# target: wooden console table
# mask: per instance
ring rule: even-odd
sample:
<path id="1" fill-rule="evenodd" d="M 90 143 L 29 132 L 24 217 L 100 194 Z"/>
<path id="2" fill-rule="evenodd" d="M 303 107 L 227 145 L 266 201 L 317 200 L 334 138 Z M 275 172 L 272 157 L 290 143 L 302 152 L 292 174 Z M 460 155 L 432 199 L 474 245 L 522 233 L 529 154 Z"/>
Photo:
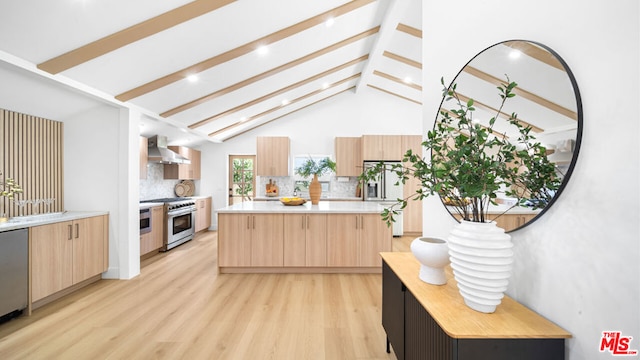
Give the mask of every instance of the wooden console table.
<path id="1" fill-rule="evenodd" d="M 383 261 L 383 280 L 382 323 L 387 335 L 387 351 L 392 346 L 398 359 L 444 359 L 505 360 L 564 359 L 565 350 L 564 339 L 570 338 L 571 334 L 512 299 L 506 296 L 493 314 L 486 314 L 478 312 L 466 307 L 449 268 L 447 273 L 448 281 L 446 285 L 439 286 L 427 284 L 418 278 L 419 264 L 410 252 L 385 252 L 381 254 Z"/>

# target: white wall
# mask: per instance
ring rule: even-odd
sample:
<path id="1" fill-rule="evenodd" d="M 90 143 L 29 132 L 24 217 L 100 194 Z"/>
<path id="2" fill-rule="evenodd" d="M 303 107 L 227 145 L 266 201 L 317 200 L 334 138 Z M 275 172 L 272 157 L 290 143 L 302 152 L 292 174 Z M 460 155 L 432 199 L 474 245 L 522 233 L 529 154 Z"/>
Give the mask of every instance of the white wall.
<path id="1" fill-rule="evenodd" d="M 258 128 L 243 135 L 220 144 L 208 144 L 201 147 L 202 155 L 202 177 L 200 195 L 213 195 L 213 209 L 225 207 L 227 202 L 228 162 L 228 154 L 256 154 L 256 136 L 289 136 L 291 143 L 291 155 L 308 154 L 334 154 L 334 137 L 360 136 L 364 134 L 422 134 L 421 106 L 371 89 L 363 89 L 361 93 L 346 92 Z M 217 228 L 217 217 L 213 214 L 213 228 Z"/>
<path id="2" fill-rule="evenodd" d="M 139 170 L 137 158 L 139 158 L 138 123 L 128 110 L 103 105 L 64 119 L 64 173 L 65 211 L 108 211 L 110 216 L 109 227 L 109 269 L 104 277 L 128 279 L 139 274 L 139 242 L 133 241 L 138 239 L 138 186 Z"/>
<path id="3" fill-rule="evenodd" d="M 582 96 L 584 115 L 584 130 L 582 148 L 571 180 L 559 199 L 542 218 L 523 230 L 512 233 L 516 254 L 516 264 L 508 294 L 572 333 L 574 337 L 567 342 L 567 359 L 612 359 L 612 354 L 598 352 L 602 331 L 619 331 L 634 338 L 630 348 L 640 350 L 640 274 L 639 187 L 638 105 L 639 95 L 639 10 L 637 0 L 598 1 L 566 1 L 544 0 L 524 2 L 496 0 L 455 0 L 423 3 L 424 129 L 430 129 L 440 102 L 440 76 L 450 81 L 464 64 L 481 50 L 500 41 L 518 39 L 538 41 L 554 49 L 567 63 L 575 75 Z M 425 200 L 425 233 L 445 235 L 453 224 L 438 200 Z"/>

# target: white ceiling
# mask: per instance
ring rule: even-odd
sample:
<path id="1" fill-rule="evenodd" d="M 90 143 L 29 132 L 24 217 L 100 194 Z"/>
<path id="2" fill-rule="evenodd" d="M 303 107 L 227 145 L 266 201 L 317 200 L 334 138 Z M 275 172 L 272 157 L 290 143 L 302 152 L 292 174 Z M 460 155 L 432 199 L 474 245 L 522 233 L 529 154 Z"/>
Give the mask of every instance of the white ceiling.
<path id="1" fill-rule="evenodd" d="M 141 135 L 165 134 L 174 145 L 179 137 L 182 145 L 204 141 L 221 142 L 244 134 L 256 127 L 307 106 L 322 106 L 322 101 L 337 94 L 359 95 L 365 87 L 403 100 L 410 104 L 421 103 L 422 39 L 421 0 L 334 0 L 312 1 L 286 0 L 163 0 L 21 0 L 0 2 L 0 75 L 7 73 L 6 78 L 22 76 L 28 85 L 40 78 L 45 88 L 53 88 L 56 82 L 64 84 L 62 92 L 83 91 L 120 106 L 129 106 L 144 113 Z M 561 133 L 567 129 L 575 132 L 577 122 L 575 97 L 565 70 L 556 68 L 549 53 L 534 45 L 520 42 L 524 56 L 516 62 L 507 57 L 514 49 L 506 44 L 491 48 L 468 64 L 486 75 L 464 71 L 456 80 L 463 95 L 474 98 L 478 104 L 496 105 L 496 81 L 504 83 L 506 74 L 531 96 L 521 93 L 505 106 L 504 113 L 518 111 L 518 118 L 538 127 L 537 134 Z M 475 117 L 485 122 L 496 113 L 478 106 Z M 39 90 L 24 98 L 34 102 L 53 95 Z M 259 54 L 258 47 L 266 44 L 267 54 Z M 80 102 L 77 111 L 87 107 L 88 103 Z M 197 81 L 189 81 L 188 75 L 197 75 Z M 496 122 L 496 131 L 507 132 Z M 17 74 L 9 73 L 17 65 Z"/>
<path id="2" fill-rule="evenodd" d="M 145 135 L 182 129 L 197 140 L 222 141 L 242 134 L 259 125 L 311 104 L 318 106 L 324 99 L 345 91 L 356 97 L 363 87 L 370 86 L 391 96 L 399 96 L 409 102 L 421 102 L 421 0 L 326 0 L 322 1 L 202 0 L 109 0 L 22 0 L 0 3 L 0 51 L 4 53 L 3 60 L 14 59 L 24 68 L 37 67 L 52 78 L 96 92 L 108 99 L 143 110 L 145 115 L 140 133 Z M 91 42 L 97 42 L 98 54 L 78 60 L 65 54 L 74 51 L 91 53 Z M 131 96 L 127 92 L 148 84 L 152 84 L 169 75 L 171 80 Z M 266 43 L 268 52 L 262 56 L 255 48 Z M 197 82 L 188 81 L 186 75 L 197 75 Z M 109 41 L 124 41 L 110 48 Z M 211 63 L 194 70 L 194 64 Z M 62 67 L 55 68 L 55 60 L 61 60 Z M 196 105 L 189 103 L 207 96 Z M 187 20 L 174 21 L 185 14 Z M 326 22 L 330 17 L 334 21 L 330 27 Z"/>

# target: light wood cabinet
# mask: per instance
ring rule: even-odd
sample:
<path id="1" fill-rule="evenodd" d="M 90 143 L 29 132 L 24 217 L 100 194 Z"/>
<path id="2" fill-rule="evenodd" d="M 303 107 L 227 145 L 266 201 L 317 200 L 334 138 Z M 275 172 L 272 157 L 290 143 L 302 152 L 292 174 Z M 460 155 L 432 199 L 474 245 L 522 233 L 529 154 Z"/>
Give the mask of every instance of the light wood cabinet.
<path id="1" fill-rule="evenodd" d="M 422 233 L 422 222 L 423 216 L 422 205 L 422 201 L 412 200 L 415 196 L 416 192 L 421 186 L 420 180 L 410 176 L 403 186 L 403 198 L 407 199 L 407 206 L 403 211 L 403 231 L 406 233 Z M 410 148 L 414 154 L 422 155 L 422 148 L 421 144 L 422 140 L 422 136 L 418 135 L 403 135 L 401 148 L 403 156 Z M 412 166 L 408 163 L 405 163 L 406 166 Z"/>
<path id="2" fill-rule="evenodd" d="M 95 276 L 107 270 L 108 264 L 108 215 L 99 216 L 32 227 L 30 228 L 31 276 L 31 298 L 34 302 Z"/>
<path id="3" fill-rule="evenodd" d="M 185 157 L 190 160 L 191 164 L 164 164 L 164 179 L 196 180 L 201 179 L 201 152 L 197 150 L 181 146 L 168 146 L 169 149 Z"/>
<path id="4" fill-rule="evenodd" d="M 164 226 L 164 206 L 156 206 L 151 208 L 151 232 L 140 235 L 140 256 L 144 255 L 159 249 L 163 246 Z"/>
<path id="5" fill-rule="evenodd" d="M 327 242 L 327 214 L 284 214 L 284 266 L 297 267 L 323 267 L 327 265 L 327 260 L 326 256 L 327 252 L 326 246 Z"/>
<path id="6" fill-rule="evenodd" d="M 380 266 L 379 252 L 391 251 L 392 231 L 381 218 L 379 214 L 327 214 L 327 265 L 337 267 L 375 267 Z"/>
<path id="7" fill-rule="evenodd" d="M 393 161 L 397 161 L 401 160 L 403 154 L 401 150 L 402 136 L 400 135 L 362 135 L 362 159 L 365 161 L 375 161 L 380 160 Z"/>
<path id="8" fill-rule="evenodd" d="M 211 196 L 206 198 L 196 199 L 196 210 L 197 208 L 195 219 L 195 231 L 197 232 L 208 229 L 211 225 L 212 205 L 212 200 Z"/>
<path id="9" fill-rule="evenodd" d="M 146 179 L 147 177 L 148 150 L 148 140 L 146 137 L 140 136 L 140 146 L 139 150 L 140 152 L 139 167 L 140 173 L 139 178 L 142 179 Z"/>
<path id="10" fill-rule="evenodd" d="M 257 137 L 256 156 L 256 176 L 289 176 L 290 141 L 288 137 Z"/>
<path id="11" fill-rule="evenodd" d="M 359 176 L 363 170 L 362 147 L 362 141 L 361 137 L 336 137 L 335 140 L 336 170 L 336 176 Z"/>
<path id="12" fill-rule="evenodd" d="M 247 266 L 260 267 L 283 266 L 283 214 L 218 214 L 218 221 L 218 259 L 220 267 L 240 267 Z"/>

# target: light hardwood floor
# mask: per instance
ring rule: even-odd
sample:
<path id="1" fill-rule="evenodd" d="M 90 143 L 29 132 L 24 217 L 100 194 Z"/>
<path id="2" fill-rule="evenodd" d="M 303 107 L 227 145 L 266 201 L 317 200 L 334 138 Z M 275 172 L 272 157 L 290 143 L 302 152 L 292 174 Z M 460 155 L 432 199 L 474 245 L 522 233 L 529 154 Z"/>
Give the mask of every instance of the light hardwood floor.
<path id="1" fill-rule="evenodd" d="M 167 252 L 143 261 L 141 275 L 131 280 L 103 280 L 37 310 L 29 317 L 24 316 L 0 325 L 0 359 L 298 359 L 395 359 L 395 355 L 385 353 L 386 336 L 381 325 L 381 274 L 218 274 L 216 264 L 217 240 L 215 231 L 198 234 L 194 240 Z M 394 238 L 394 251 L 408 251 L 412 237 Z"/>

